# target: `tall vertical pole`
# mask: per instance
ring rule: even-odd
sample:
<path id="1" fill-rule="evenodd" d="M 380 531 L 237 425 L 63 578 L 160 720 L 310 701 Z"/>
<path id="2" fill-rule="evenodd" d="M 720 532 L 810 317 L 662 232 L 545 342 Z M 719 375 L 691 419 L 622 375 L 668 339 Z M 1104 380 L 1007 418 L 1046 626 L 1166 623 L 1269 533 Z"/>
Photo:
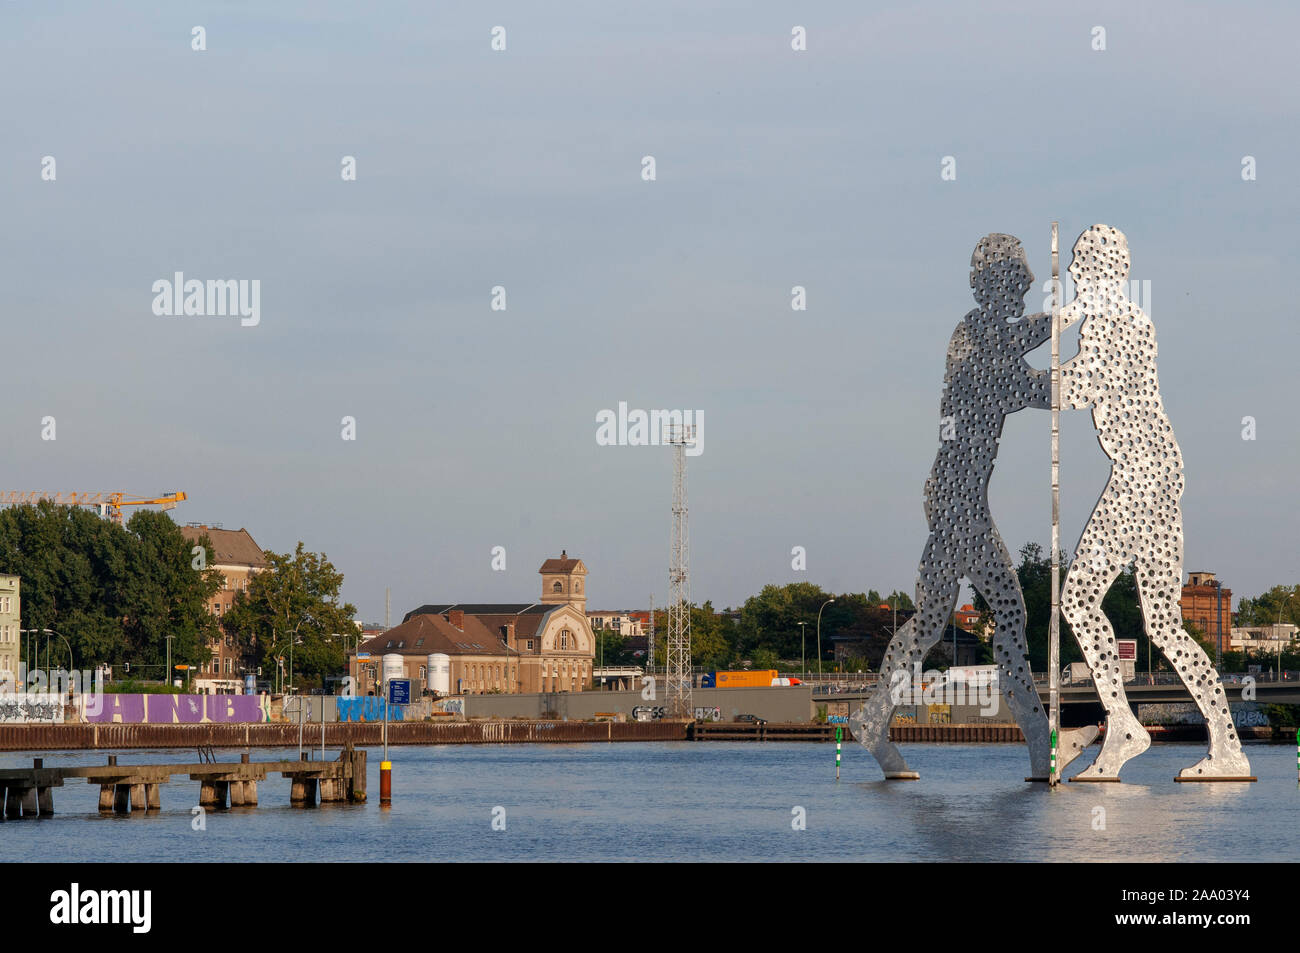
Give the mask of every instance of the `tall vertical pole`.
<path id="1" fill-rule="evenodd" d="M 676 719 L 690 719 L 692 715 L 692 670 L 690 636 L 690 606 L 688 564 L 688 538 L 685 463 L 685 449 L 696 441 L 694 427 L 682 427 L 671 432 L 668 441 L 674 453 L 674 481 L 672 551 L 670 570 L 670 594 L 668 608 L 668 626 L 665 681 L 666 701 L 669 717 Z"/>
<path id="2" fill-rule="evenodd" d="M 650 597 L 649 620 L 648 646 L 647 659 L 647 671 L 653 674 L 655 657 L 655 630 L 654 597 L 652 593 Z"/>
<path id="3" fill-rule="evenodd" d="M 1049 627 L 1049 723 L 1051 752 L 1049 786 L 1058 784 L 1057 754 L 1059 731 L 1059 648 L 1060 590 L 1059 567 L 1059 456 L 1060 380 L 1060 298 L 1058 232 L 1058 223 L 1053 221 L 1051 243 L 1052 277 L 1051 388 L 1051 613 Z"/>

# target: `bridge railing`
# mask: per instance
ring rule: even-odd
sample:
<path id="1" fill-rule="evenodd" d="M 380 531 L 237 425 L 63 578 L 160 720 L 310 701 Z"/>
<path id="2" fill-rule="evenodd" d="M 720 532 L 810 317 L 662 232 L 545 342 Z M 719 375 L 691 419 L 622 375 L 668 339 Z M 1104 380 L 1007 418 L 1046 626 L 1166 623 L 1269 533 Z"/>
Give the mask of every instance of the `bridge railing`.
<path id="1" fill-rule="evenodd" d="M 799 673 L 789 673 L 789 677 L 799 678 L 806 684 L 811 685 L 813 696 L 821 696 L 860 691 L 871 688 L 881 679 L 878 673 L 846 673 L 838 674 L 824 673 L 821 677 L 811 674 L 806 677 Z M 1253 677 L 1257 684 L 1300 682 L 1300 672 L 1285 670 L 1280 672 L 1263 672 L 1249 676 L 1245 673 L 1221 673 L 1221 680 L 1225 685 L 1241 685 L 1246 677 Z M 1133 679 L 1126 680 L 1125 686 L 1138 687 L 1152 685 L 1179 685 L 1182 681 L 1176 672 L 1157 672 L 1149 674 L 1140 671 Z M 1079 678 L 1072 680 L 1063 677 L 1060 683 L 1063 688 L 1093 686 L 1092 677 Z M 1048 683 L 1047 673 L 1037 672 L 1032 675 L 1042 691 Z"/>
<path id="2" fill-rule="evenodd" d="M 1300 672 L 1285 670 L 1260 672 L 1256 674 L 1229 672 L 1220 673 L 1220 681 L 1226 684 L 1241 684 L 1247 676 L 1253 678 L 1257 684 L 1300 681 Z M 1181 685 L 1181 678 L 1177 673 L 1169 672 L 1138 672 L 1133 679 L 1125 679 L 1125 684 L 1133 686 L 1154 685 Z M 1093 679 L 1089 676 L 1072 680 L 1063 675 L 1060 682 L 1062 687 L 1093 685 Z M 1036 682 L 1045 685 L 1050 677 L 1044 672 L 1034 672 L 1033 677 Z"/>

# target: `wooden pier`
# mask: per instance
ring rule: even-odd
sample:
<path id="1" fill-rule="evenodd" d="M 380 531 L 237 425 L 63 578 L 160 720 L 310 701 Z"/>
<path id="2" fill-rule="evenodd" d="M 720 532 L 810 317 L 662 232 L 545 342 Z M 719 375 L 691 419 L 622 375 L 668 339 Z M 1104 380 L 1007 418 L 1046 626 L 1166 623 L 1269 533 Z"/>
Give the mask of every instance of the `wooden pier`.
<path id="1" fill-rule="evenodd" d="M 297 747 L 301 738 L 310 746 L 380 746 L 384 741 L 384 725 L 379 722 L 340 722 L 316 723 L 281 722 L 264 724 L 132 724 L 0 725 L 0 751 L 26 750 L 41 753 L 65 750 L 94 749 L 230 747 Z M 558 743 L 686 740 L 686 722 L 586 722 L 555 720 L 499 720 L 443 723 L 429 722 L 397 722 L 387 725 L 389 746 L 491 743 Z"/>
<path id="2" fill-rule="evenodd" d="M 146 765 L 142 764 L 118 764 L 116 756 L 108 756 L 107 765 L 46 768 L 38 757 L 30 769 L 0 769 L 0 798 L 5 819 L 45 817 L 53 814 L 53 788 L 62 787 L 67 780 L 80 778 L 100 786 L 99 813 L 108 814 L 144 813 L 161 810 L 160 786 L 181 775 L 200 783 L 199 805 L 206 809 L 224 809 L 228 807 L 255 807 L 258 803 L 258 783 L 275 773 L 291 780 L 290 801 L 293 807 L 309 807 L 332 802 L 365 802 L 367 751 L 348 745 L 335 761 L 290 761 L 252 762 L 246 753 L 239 762 L 202 761 L 198 763 Z"/>
<path id="3" fill-rule="evenodd" d="M 694 723 L 690 731 L 690 741 L 731 741 L 742 740 L 765 741 L 834 741 L 836 725 L 810 722 L 797 723 L 749 722 L 701 722 Z M 849 734 L 847 725 L 840 725 L 846 740 Z"/>
<path id="4" fill-rule="evenodd" d="M 894 722 L 889 729 L 890 740 L 895 743 L 937 742 L 942 743 L 1024 743 L 1024 737 L 1020 727 L 1014 723 L 952 724 L 919 724 Z"/>

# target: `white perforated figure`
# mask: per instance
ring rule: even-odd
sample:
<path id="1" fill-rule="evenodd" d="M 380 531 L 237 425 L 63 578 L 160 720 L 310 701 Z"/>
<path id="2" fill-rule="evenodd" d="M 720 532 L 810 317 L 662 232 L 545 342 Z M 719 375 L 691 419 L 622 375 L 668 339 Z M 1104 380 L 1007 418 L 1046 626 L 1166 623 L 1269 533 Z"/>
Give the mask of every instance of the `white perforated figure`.
<path id="1" fill-rule="evenodd" d="M 1247 777 L 1251 772 L 1233 724 L 1226 694 L 1206 653 L 1182 627 L 1180 604 L 1183 560 L 1183 533 L 1180 502 L 1185 483 L 1181 453 L 1161 400 L 1156 365 L 1156 337 L 1151 319 L 1126 296 L 1130 261 L 1125 235 L 1110 226 L 1096 225 L 1084 231 L 1076 243 L 1070 269 L 1077 295 L 1062 311 L 1063 328 L 1082 319 L 1079 354 L 1061 367 L 1062 407 L 1091 410 L 1099 441 L 1112 463 L 1110 478 L 1079 540 L 1062 595 L 1062 608 L 1089 666 L 1108 719 L 1105 740 L 1097 759 L 1074 780 L 1117 780 L 1123 763 L 1146 750 L 1151 740 L 1128 705 L 1113 630 L 1100 606 L 1107 591 L 1125 566 L 1134 565 L 1146 634 L 1175 668 L 1204 717 L 1209 731 L 1209 751 L 1205 759 L 1179 773 L 1182 780 Z"/>
<path id="2" fill-rule="evenodd" d="M 1030 367 L 1023 356 L 1047 340 L 1051 332 L 1051 314 L 1023 317 L 1025 295 L 1034 283 L 1020 241 L 1011 235 L 989 234 L 978 243 L 972 256 L 970 283 L 979 307 L 967 313 L 950 338 L 941 409 L 939 449 L 925 487 L 925 510 L 930 532 L 918 569 L 917 613 L 895 634 L 882 660 L 880 684 L 850 720 L 854 736 L 872 752 L 888 778 L 916 778 L 895 745 L 888 740 L 889 725 L 902 692 L 911 692 L 925 656 L 940 639 L 956 605 L 961 579 L 966 577 L 988 602 L 995 616 L 994 652 L 999 670 L 999 687 L 1028 743 L 1033 777 L 1048 778 L 1050 741 L 1046 712 L 1032 680 L 1025 639 L 1025 607 L 1015 568 L 989 512 L 988 490 L 1005 416 L 1027 407 L 1050 407 L 1050 374 Z M 1097 731 L 1093 728 L 1071 734 L 1061 746 L 1063 764 L 1076 756 Z"/>

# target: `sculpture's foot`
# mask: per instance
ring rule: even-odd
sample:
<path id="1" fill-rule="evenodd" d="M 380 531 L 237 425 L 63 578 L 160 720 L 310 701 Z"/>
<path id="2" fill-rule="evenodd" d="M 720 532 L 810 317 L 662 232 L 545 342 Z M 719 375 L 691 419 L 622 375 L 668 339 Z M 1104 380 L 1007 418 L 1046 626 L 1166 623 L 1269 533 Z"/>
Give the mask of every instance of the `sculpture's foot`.
<path id="1" fill-rule="evenodd" d="M 1216 755 L 1208 755 L 1198 763 L 1182 770 L 1176 779 L 1181 782 L 1210 781 L 1257 781 L 1251 774 L 1249 762 L 1241 750 Z"/>
<path id="2" fill-rule="evenodd" d="M 1094 763 L 1074 777 L 1072 781 L 1119 781 L 1119 771 L 1127 761 L 1147 750 L 1151 743 L 1149 734 L 1129 711 L 1108 717 L 1106 734 L 1101 751 Z"/>
<path id="3" fill-rule="evenodd" d="M 920 774 L 910 768 L 897 747 L 891 741 L 885 740 L 883 742 L 868 749 L 877 760 L 885 774 L 886 779 L 897 780 L 919 780 Z"/>
<path id="4" fill-rule="evenodd" d="M 888 738 L 888 718 L 892 718 L 892 710 L 885 713 L 875 713 L 873 718 L 865 707 L 854 714 L 850 720 L 850 727 L 854 737 L 872 754 L 884 772 L 887 779 L 916 780 L 920 775 L 909 767 L 898 748 Z"/>
<path id="5" fill-rule="evenodd" d="M 1060 731 L 1057 757 L 1058 765 L 1057 771 L 1058 777 L 1064 774 L 1065 768 L 1083 753 L 1084 749 L 1095 741 L 1099 733 L 1099 729 L 1095 724 L 1078 728 Z"/>
<path id="6" fill-rule="evenodd" d="M 1017 722 L 1025 739 L 1030 759 L 1031 775 L 1030 780 L 1047 780 L 1050 769 L 1050 732 L 1046 717 L 1041 711 L 1037 713 L 1028 713 L 1016 712 Z"/>

